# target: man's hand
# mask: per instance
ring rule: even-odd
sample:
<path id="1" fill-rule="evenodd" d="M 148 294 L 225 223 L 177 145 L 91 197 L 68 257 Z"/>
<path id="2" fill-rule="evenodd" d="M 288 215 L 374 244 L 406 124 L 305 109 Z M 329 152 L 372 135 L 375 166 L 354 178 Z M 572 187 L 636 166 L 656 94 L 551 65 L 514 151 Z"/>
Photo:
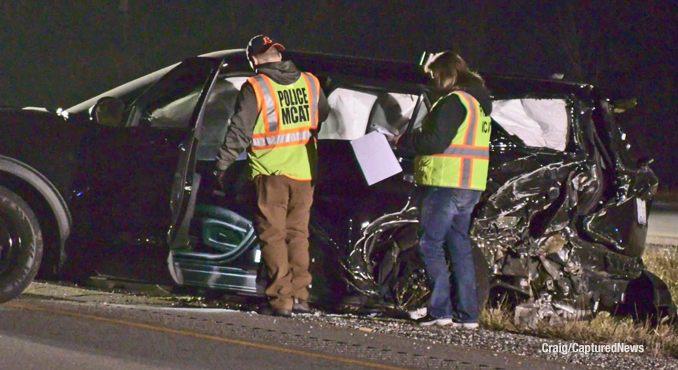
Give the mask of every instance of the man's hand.
<path id="1" fill-rule="evenodd" d="M 226 172 L 225 170 L 215 170 L 214 173 L 216 180 L 216 181 L 218 185 L 221 190 L 225 190 L 225 186 Z"/>
<path id="2" fill-rule="evenodd" d="M 384 133 L 384 135 L 389 142 L 393 143 L 397 143 L 400 138 L 403 134 L 395 134 L 390 132 L 386 133 L 385 133 L 381 131 L 377 131 L 383 133 Z"/>

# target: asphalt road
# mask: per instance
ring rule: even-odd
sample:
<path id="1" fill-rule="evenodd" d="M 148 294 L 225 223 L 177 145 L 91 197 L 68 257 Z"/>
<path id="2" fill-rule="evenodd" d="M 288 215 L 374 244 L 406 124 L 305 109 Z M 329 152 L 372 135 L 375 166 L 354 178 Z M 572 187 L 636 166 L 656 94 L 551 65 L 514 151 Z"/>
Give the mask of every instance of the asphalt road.
<path id="1" fill-rule="evenodd" d="M 580 369 L 584 367 L 539 359 L 411 339 L 380 333 L 328 326 L 286 318 L 276 318 L 233 310 L 173 307 L 159 299 L 114 294 L 52 285 L 42 283 L 18 299 L 0 306 L 0 370 L 55 369 L 95 369 L 99 370 L 118 369 L 150 370 L 161 369 L 267 369 L 393 369 Z"/>
<path id="2" fill-rule="evenodd" d="M 0 370 L 61 369 L 129 369 L 133 370 L 178 369 L 266 369 L 474 369 L 566 369 L 582 367 L 539 359 L 416 340 L 409 340 L 380 333 L 365 332 L 334 327 L 324 327 L 295 320 L 261 316 L 253 313 L 221 309 L 178 308 L 165 301 L 146 297 L 135 297 L 43 284 L 0 308 Z M 654 203 L 648 221 L 648 243 L 678 245 L 678 205 Z"/>
<path id="3" fill-rule="evenodd" d="M 678 245 L 678 204 L 662 203 L 654 203 L 649 214 L 648 223 L 647 243 L 666 245 Z"/>

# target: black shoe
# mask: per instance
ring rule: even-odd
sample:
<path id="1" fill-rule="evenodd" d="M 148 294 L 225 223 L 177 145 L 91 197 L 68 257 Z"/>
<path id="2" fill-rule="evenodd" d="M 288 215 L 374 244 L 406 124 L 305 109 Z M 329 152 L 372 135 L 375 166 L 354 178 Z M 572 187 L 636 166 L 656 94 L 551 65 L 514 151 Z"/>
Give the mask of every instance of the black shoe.
<path id="1" fill-rule="evenodd" d="M 292 315 L 292 311 L 287 309 L 274 309 L 274 316 L 285 317 L 291 317 Z"/>
<path id="2" fill-rule="evenodd" d="M 291 317 L 292 313 L 292 311 L 291 310 L 283 309 L 275 309 L 269 306 L 263 306 L 263 307 L 258 308 L 257 313 L 261 315 L 273 316 L 284 317 Z"/>
<path id="3" fill-rule="evenodd" d="M 426 326 L 430 326 L 435 325 L 444 326 L 453 324 L 453 320 L 449 318 L 437 318 L 428 314 L 427 315 L 423 317 L 416 320 L 414 321 L 419 325 Z"/>
<path id="4" fill-rule="evenodd" d="M 307 301 L 295 298 L 292 310 L 293 313 L 304 314 L 312 313 L 312 311 Z"/>

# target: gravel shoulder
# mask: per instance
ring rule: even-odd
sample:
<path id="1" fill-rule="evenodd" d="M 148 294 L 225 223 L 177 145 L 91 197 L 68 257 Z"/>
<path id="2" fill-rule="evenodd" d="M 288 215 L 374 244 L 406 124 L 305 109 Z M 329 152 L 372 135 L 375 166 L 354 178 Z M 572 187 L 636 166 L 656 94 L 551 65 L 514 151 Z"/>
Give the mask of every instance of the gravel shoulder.
<path id="1" fill-rule="evenodd" d="M 574 346 L 580 350 L 585 350 L 587 345 L 594 344 L 549 339 L 501 331 L 497 331 L 481 328 L 477 330 L 457 329 L 446 327 L 423 327 L 415 325 L 412 321 L 374 316 L 338 315 L 316 312 L 312 314 L 295 315 L 294 320 L 369 332 L 380 333 L 410 339 L 428 341 L 438 344 L 447 344 L 538 358 L 602 369 L 678 369 L 678 359 L 655 356 L 647 353 L 642 354 L 578 352 L 562 353 L 542 350 L 548 346 L 561 348 L 565 346 Z M 98 282 L 98 288 L 89 288 L 41 282 L 34 282 L 21 297 L 30 299 L 63 300 L 82 302 L 177 307 L 175 306 L 215 307 L 199 298 L 172 297 L 168 287 L 154 285 L 119 283 L 103 280 Z M 225 308 L 250 311 L 251 307 L 241 302 L 228 302 L 220 305 Z"/>
<path id="2" fill-rule="evenodd" d="M 318 314 L 298 316 L 300 320 L 316 321 L 341 327 L 349 327 L 363 330 L 367 329 L 411 339 L 425 340 L 437 343 L 442 343 L 538 358 L 574 364 L 578 364 L 600 369 L 678 369 L 678 359 L 655 357 L 648 355 L 636 355 L 621 353 L 558 353 L 541 351 L 544 346 L 575 346 L 579 348 L 583 345 L 591 344 L 541 338 L 507 332 L 489 330 L 481 328 L 477 330 L 456 329 L 445 327 L 422 327 L 403 320 L 388 319 L 372 317 L 340 316 Z"/>

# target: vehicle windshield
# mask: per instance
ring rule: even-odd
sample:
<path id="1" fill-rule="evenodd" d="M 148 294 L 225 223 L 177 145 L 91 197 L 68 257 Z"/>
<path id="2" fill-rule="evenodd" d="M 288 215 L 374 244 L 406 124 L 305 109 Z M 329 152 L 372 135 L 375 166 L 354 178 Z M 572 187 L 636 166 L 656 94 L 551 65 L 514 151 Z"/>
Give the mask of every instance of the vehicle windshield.
<path id="1" fill-rule="evenodd" d="M 138 97 L 144 90 L 157 81 L 169 71 L 180 63 L 177 63 L 139 78 L 96 96 L 67 109 L 65 110 L 70 114 L 76 114 L 87 110 L 94 106 L 98 100 L 104 97 L 116 97 L 128 104 Z"/>
<path id="2" fill-rule="evenodd" d="M 150 86 L 157 81 L 180 63 L 176 63 L 122 85 L 98 95 L 71 107 L 65 110 L 67 113 L 72 114 L 80 113 L 88 110 L 96 104 L 98 100 L 104 97 L 114 97 L 122 100 L 126 104 L 130 104 L 146 90 Z M 222 50 L 214 52 L 200 55 L 200 57 L 221 58 L 226 56 L 244 52 L 241 50 Z"/>

